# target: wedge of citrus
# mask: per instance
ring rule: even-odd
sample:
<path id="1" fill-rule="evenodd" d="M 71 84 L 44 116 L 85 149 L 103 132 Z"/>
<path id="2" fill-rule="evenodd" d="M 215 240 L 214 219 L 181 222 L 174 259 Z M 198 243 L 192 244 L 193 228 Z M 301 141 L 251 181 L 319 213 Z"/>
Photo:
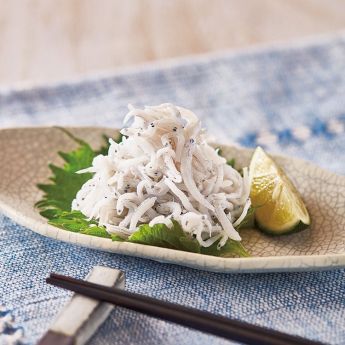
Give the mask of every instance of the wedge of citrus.
<path id="1" fill-rule="evenodd" d="M 274 235 L 288 234 L 294 232 L 300 231 L 309 226 L 311 221 L 307 210 L 299 193 L 293 184 L 280 167 L 275 163 L 271 157 L 267 155 L 261 147 L 258 147 L 253 154 L 250 165 L 251 193 L 250 193 L 252 204 L 256 209 L 255 214 L 256 223 L 261 230 L 267 233 Z"/>

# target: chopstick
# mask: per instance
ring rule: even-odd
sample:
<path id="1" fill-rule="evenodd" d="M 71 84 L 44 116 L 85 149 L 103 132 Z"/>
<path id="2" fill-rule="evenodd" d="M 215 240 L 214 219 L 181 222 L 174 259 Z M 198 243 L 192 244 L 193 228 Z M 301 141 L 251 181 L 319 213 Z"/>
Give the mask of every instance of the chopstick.
<path id="1" fill-rule="evenodd" d="M 106 302 L 157 318 L 221 337 L 227 339 L 251 345 L 315 345 L 321 343 L 254 325 L 196 309 L 183 306 L 115 288 L 108 287 L 62 275 L 51 273 L 50 277 L 46 279 L 46 283 L 63 288 L 88 297 Z"/>

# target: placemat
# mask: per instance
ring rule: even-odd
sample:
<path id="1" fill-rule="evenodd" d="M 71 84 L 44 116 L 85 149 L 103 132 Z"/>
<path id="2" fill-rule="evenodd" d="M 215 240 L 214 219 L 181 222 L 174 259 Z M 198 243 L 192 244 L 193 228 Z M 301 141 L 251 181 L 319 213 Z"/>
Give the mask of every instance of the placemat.
<path id="1" fill-rule="evenodd" d="M 139 106 L 169 102 L 189 108 L 198 114 L 209 131 L 220 142 L 232 142 L 251 147 L 261 145 L 271 152 L 278 152 L 310 160 L 328 169 L 341 174 L 345 174 L 345 33 L 287 46 L 283 45 L 179 60 L 43 86 L 7 89 L 0 90 L 0 127 L 51 125 L 99 125 L 119 128 L 128 102 Z M 52 270 L 81 278 L 95 265 L 106 265 L 126 271 L 128 290 L 187 305 L 332 344 L 345 344 L 345 269 L 321 272 L 262 274 L 216 274 L 83 248 L 45 238 L 14 223 L 0 214 L 0 345 L 17 341 L 23 344 L 34 344 L 48 327 L 69 296 L 67 292 L 45 285 L 44 280 Z M 224 340 L 121 309 L 117 308 L 89 343 L 91 344 L 230 344 Z"/>

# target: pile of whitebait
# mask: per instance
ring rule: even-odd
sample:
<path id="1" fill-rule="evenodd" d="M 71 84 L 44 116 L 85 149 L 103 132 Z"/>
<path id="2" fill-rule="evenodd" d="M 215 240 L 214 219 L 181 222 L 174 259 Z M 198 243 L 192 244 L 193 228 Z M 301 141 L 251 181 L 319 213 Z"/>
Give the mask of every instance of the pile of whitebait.
<path id="1" fill-rule="evenodd" d="M 100 155 L 94 158 L 92 166 L 77 173 L 91 172 L 95 175 L 83 185 L 72 204 L 72 209 L 80 211 L 90 219 L 95 219 L 111 233 L 115 233 L 121 236 L 127 236 L 136 231 L 140 224 L 148 224 L 152 226 L 161 222 L 171 229 L 173 225 L 172 219 L 179 222 L 185 232 L 195 237 L 201 246 L 207 247 L 220 240 L 218 246 L 222 247 L 228 239 L 240 241 L 241 237 L 235 229 L 245 217 L 250 206 L 250 184 L 247 167 L 243 169 L 243 177 L 220 156 L 215 149 L 206 143 L 204 131 L 201 127 L 200 120 L 189 110 L 169 104 L 164 104 L 157 106 L 147 106 L 143 109 L 137 109 L 130 105 L 124 123 L 132 122 L 132 125 L 121 130 L 123 137 L 121 144 L 110 139 L 108 156 Z"/>

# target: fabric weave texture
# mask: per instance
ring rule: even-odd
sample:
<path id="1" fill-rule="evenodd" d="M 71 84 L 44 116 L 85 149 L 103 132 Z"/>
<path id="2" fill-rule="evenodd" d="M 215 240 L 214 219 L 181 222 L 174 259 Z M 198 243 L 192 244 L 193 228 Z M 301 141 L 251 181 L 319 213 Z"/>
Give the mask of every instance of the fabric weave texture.
<path id="1" fill-rule="evenodd" d="M 204 125 L 218 142 L 233 142 L 252 147 L 260 144 L 270 151 L 301 157 L 340 174 L 345 174 L 345 35 L 340 34 L 289 47 L 275 47 L 178 61 L 164 65 L 154 66 L 46 86 L 20 89 L 3 89 L 0 93 L 0 127 L 52 125 L 99 125 L 119 128 L 128 102 L 138 106 L 171 102 L 191 109 L 201 117 Z M 40 338 L 69 297 L 69 292 L 45 285 L 44 280 L 52 271 L 83 278 L 94 265 L 105 265 L 123 270 L 126 274 L 126 289 L 132 291 L 220 314 L 331 344 L 345 344 L 345 269 L 320 272 L 253 274 L 217 274 L 141 259 L 97 251 L 45 238 L 16 224 L 0 214 L 0 306 L 0 320 L 8 314 L 12 315 L 11 327 L 0 327 L 0 344 L 8 342 L 17 329 L 24 333 L 22 343 L 33 344 Z M 117 307 L 89 344 L 229 344 L 230 342 L 122 309 Z"/>

